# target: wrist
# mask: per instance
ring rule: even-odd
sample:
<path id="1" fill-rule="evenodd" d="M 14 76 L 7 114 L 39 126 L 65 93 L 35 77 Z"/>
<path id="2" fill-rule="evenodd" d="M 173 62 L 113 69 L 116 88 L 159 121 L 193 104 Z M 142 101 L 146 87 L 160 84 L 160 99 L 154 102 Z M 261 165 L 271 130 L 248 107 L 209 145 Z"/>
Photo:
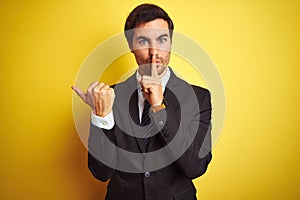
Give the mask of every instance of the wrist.
<path id="1" fill-rule="evenodd" d="M 164 102 L 162 100 L 160 103 L 152 104 L 151 107 L 153 108 L 159 106 Z"/>
<path id="2" fill-rule="evenodd" d="M 161 104 L 154 106 L 153 105 L 151 109 L 153 113 L 155 113 L 166 108 L 166 106 L 163 100 L 161 103 Z"/>
<path id="3" fill-rule="evenodd" d="M 107 112 L 101 111 L 103 112 L 97 111 L 99 112 L 95 111 L 94 113 L 95 115 L 103 118 L 107 116 L 111 111 L 105 111 Z"/>

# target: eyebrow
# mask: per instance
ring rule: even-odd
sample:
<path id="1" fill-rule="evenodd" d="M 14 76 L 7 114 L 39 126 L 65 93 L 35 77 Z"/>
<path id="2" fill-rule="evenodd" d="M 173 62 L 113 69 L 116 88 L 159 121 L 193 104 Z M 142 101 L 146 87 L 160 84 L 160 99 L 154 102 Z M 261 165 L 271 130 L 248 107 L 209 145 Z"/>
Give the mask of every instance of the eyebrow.
<path id="1" fill-rule="evenodd" d="M 144 40 L 148 40 L 148 38 L 144 36 L 141 36 L 137 37 L 138 40 L 143 39 Z"/>
<path id="2" fill-rule="evenodd" d="M 167 34 L 162 34 L 164 35 L 160 35 L 158 38 L 166 37 L 170 36 Z"/>
<path id="3" fill-rule="evenodd" d="M 141 39 L 148 40 L 150 39 L 144 36 L 138 36 L 137 39 L 140 40 Z M 158 39 L 163 37 L 167 37 L 170 35 L 167 34 L 163 34 L 159 36 L 155 39 Z"/>

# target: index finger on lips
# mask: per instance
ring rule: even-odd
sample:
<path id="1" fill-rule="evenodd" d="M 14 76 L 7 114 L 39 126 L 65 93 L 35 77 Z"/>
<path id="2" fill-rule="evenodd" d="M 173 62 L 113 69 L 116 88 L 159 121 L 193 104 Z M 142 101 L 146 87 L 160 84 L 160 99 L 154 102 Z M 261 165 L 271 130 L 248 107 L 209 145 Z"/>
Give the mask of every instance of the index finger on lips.
<path id="1" fill-rule="evenodd" d="M 158 74 L 156 64 L 156 56 L 154 55 L 152 56 L 151 65 L 151 77 L 157 78 L 158 76 Z"/>

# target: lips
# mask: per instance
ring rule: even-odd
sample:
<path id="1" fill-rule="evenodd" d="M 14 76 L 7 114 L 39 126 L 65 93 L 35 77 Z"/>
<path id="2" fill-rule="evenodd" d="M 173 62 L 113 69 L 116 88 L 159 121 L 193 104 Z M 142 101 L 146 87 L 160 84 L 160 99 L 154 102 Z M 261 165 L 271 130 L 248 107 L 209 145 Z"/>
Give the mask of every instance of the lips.
<path id="1" fill-rule="evenodd" d="M 156 63 L 158 64 L 163 63 L 159 60 L 156 60 L 155 64 Z M 147 63 L 151 64 L 153 62 L 150 60 L 148 60 Z"/>
<path id="2" fill-rule="evenodd" d="M 157 65 L 158 66 L 162 64 L 162 63 L 163 62 L 158 61 L 154 62 L 156 66 Z M 149 65 L 154 64 L 152 62 L 148 62 L 148 64 L 151 64 Z"/>

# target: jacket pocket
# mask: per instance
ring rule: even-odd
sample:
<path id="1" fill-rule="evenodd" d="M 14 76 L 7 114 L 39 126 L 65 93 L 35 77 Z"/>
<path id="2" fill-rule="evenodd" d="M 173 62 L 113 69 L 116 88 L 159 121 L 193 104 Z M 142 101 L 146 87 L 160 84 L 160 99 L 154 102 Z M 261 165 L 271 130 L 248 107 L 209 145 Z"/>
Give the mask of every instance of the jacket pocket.
<path id="1" fill-rule="evenodd" d="M 192 187 L 189 187 L 177 193 L 176 193 L 173 195 L 174 199 L 175 200 L 196 200 L 196 188 L 195 190 L 194 186 L 190 186 Z"/>

